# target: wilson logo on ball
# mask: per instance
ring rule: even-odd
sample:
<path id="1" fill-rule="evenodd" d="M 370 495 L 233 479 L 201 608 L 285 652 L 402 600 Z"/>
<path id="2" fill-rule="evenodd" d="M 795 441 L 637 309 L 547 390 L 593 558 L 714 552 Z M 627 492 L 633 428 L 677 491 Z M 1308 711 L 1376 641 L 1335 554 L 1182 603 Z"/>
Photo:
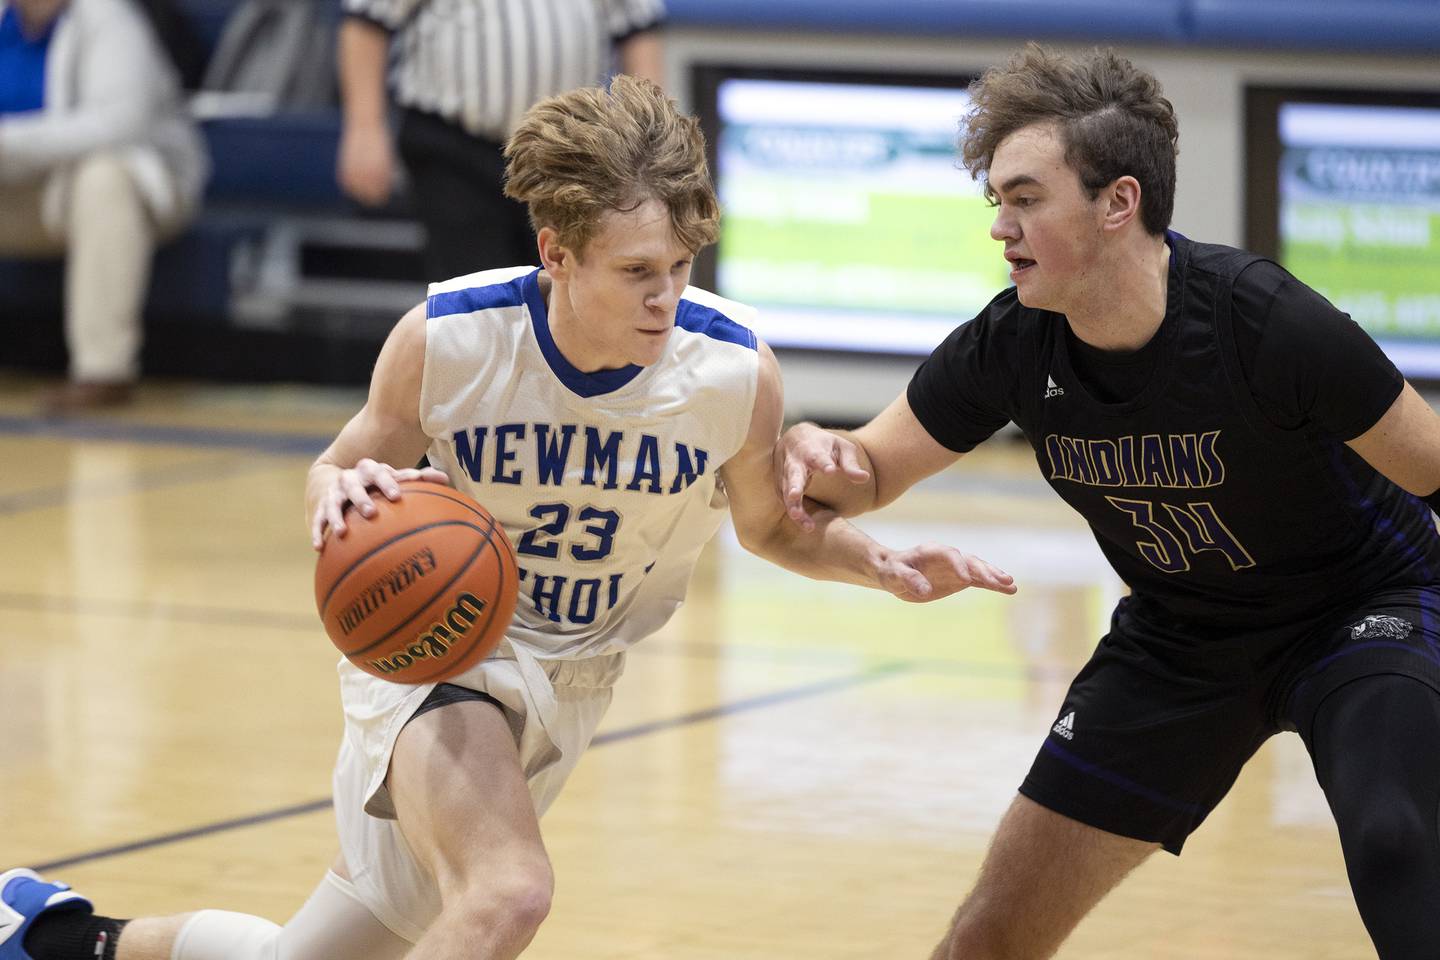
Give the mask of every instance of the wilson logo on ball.
<path id="1" fill-rule="evenodd" d="M 447 611 L 443 617 L 444 623 L 434 623 L 410 645 L 387 656 L 369 660 L 370 665 L 380 672 L 388 674 L 403 670 L 411 666 L 418 660 L 444 658 L 458 639 L 464 636 L 474 624 L 486 606 L 485 602 L 468 593 L 463 593 L 457 599 L 456 604 Z"/>
<path id="2" fill-rule="evenodd" d="M 377 495 L 369 517 L 351 509 L 345 534 L 328 531 L 315 566 L 315 601 L 328 637 L 354 667 L 395 683 L 416 684 L 443 681 L 467 671 L 497 650 L 511 624 L 518 596 L 518 572 L 514 550 L 503 528 L 490 513 L 468 496 L 444 485 L 415 480 L 400 482 L 401 495 L 394 500 Z"/>

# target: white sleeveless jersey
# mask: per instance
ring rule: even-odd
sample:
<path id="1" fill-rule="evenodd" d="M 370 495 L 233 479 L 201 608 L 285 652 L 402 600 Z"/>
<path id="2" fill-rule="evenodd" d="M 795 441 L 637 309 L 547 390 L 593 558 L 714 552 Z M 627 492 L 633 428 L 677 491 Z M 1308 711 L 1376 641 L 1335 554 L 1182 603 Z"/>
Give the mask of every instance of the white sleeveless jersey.
<path id="1" fill-rule="evenodd" d="M 662 357 L 651 366 L 584 374 L 565 360 L 552 339 L 536 268 L 489 270 L 431 286 L 427 304 L 427 344 L 420 404 L 421 424 L 431 440 L 428 459 L 496 517 L 517 549 L 520 597 L 508 639 L 544 659 L 573 659 L 617 652 L 659 629 L 682 603 L 697 556 L 723 520 L 729 503 L 717 482 L 717 470 L 741 448 L 748 431 L 757 390 L 758 356 L 748 307 L 687 287 L 677 310 L 676 324 Z"/>

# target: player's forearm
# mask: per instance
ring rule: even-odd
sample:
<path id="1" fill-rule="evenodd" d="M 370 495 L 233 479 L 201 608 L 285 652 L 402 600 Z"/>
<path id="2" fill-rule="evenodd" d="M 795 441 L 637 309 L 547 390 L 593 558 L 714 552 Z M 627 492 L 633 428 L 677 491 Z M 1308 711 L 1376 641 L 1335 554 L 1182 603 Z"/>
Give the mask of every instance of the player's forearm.
<path id="1" fill-rule="evenodd" d="M 386 68 L 388 57 L 389 35 L 378 26 L 353 17 L 347 17 L 340 26 L 338 44 L 338 69 L 344 122 L 347 127 L 382 126 L 386 123 L 387 110 L 386 87 Z"/>
<path id="2" fill-rule="evenodd" d="M 311 467 L 307 476 L 305 492 L 305 517 L 307 524 L 309 524 L 326 493 L 331 489 L 335 478 L 342 472 L 342 468 L 328 459 L 331 452 L 327 450 Z"/>
<path id="3" fill-rule="evenodd" d="M 873 465 L 864 447 L 851 432 L 842 430 L 827 430 L 823 432 L 851 441 L 859 467 L 870 474 L 866 480 L 857 482 L 840 469 L 830 473 L 815 472 L 810 475 L 809 483 L 805 490 L 805 497 L 843 517 L 853 517 L 873 510 L 881 505 L 878 501 L 876 475 Z M 816 424 L 804 425 L 819 430 Z"/>
<path id="4" fill-rule="evenodd" d="M 813 579 L 840 582 L 883 589 L 877 573 L 889 555 L 888 550 L 833 511 L 808 504 L 815 523 L 814 530 L 805 531 L 785 518 L 760 536 L 739 534 L 743 546 L 752 553 L 787 569 Z"/>

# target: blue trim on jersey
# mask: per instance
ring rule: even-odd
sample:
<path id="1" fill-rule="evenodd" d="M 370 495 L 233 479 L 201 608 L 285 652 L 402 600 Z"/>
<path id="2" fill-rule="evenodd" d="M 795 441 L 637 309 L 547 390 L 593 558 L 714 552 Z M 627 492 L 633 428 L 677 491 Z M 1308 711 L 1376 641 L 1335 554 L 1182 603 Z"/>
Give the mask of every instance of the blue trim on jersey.
<path id="1" fill-rule="evenodd" d="M 521 277 L 509 282 L 431 295 L 427 300 L 427 317 L 437 317 L 468 313 L 490 309 L 519 306 L 526 302 L 522 281 L 527 278 Z"/>
<path id="2" fill-rule="evenodd" d="M 570 390 L 580 396 L 587 398 L 612 392 L 623 387 L 633 380 L 644 368 L 635 364 L 612 370 L 603 370 L 587 373 L 578 369 L 565 358 L 555 343 L 549 327 L 547 307 L 538 282 L 539 268 L 521 279 L 525 303 L 529 309 L 535 334 L 544 358 L 557 378 Z"/>
<path id="3" fill-rule="evenodd" d="M 1176 241 L 1182 241 L 1189 242 L 1189 239 L 1174 229 L 1166 229 L 1166 237 L 1169 249 L 1169 265 L 1173 267 L 1175 261 L 1177 244 Z"/>
<path id="4" fill-rule="evenodd" d="M 1369 526 L 1389 536 L 1391 543 L 1412 563 L 1418 565 L 1421 576 L 1427 581 L 1434 581 L 1435 574 L 1426 559 L 1427 553 L 1422 546 L 1413 543 L 1403 528 L 1397 529 L 1390 519 L 1381 515 L 1379 505 L 1361 489 L 1356 477 L 1349 471 L 1343 460 L 1341 443 L 1333 441 L 1329 445 L 1330 461 L 1350 497 L 1365 513 Z M 1432 510 L 1427 502 L 1402 490 L 1409 504 L 1421 513 L 1420 524 L 1423 530 L 1432 522 Z M 1421 603 L 1421 629 L 1428 645 L 1435 650 L 1434 631 L 1428 607 Z M 1440 656 L 1435 662 L 1440 663 Z"/>
<path id="5" fill-rule="evenodd" d="M 691 301 L 682 299 L 677 310 L 676 326 L 693 333 L 700 333 L 710 338 L 743 346 L 753 350 L 758 349 L 754 333 L 713 308 Z"/>
<path id="6" fill-rule="evenodd" d="M 1330 462 L 1352 502 L 1364 511 L 1368 526 L 1388 536 L 1391 542 L 1410 562 L 1418 564 L 1421 577 L 1427 581 L 1434 581 L 1435 575 L 1426 559 L 1427 552 L 1411 542 L 1404 529 L 1397 529 L 1392 521 L 1380 513 L 1380 506 L 1361 489 L 1356 477 L 1350 472 L 1342 457 L 1343 444 L 1333 440 L 1328 446 Z M 1407 496 L 1413 507 L 1423 512 L 1422 524 L 1430 524 L 1431 512 L 1428 504 L 1413 496 Z"/>
<path id="7" fill-rule="evenodd" d="M 32 40 L 26 37 L 22 31 L 17 7 L 9 6 L 0 16 L 0 115 L 39 111 L 44 108 L 46 68 L 48 50 L 57 20 L 52 22 L 39 37 Z"/>

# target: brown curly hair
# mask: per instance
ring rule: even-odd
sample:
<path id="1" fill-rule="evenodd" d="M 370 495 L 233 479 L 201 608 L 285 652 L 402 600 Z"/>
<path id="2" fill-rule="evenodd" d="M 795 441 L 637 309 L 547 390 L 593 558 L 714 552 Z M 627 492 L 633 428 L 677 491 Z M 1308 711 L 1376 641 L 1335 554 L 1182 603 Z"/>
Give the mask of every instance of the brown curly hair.
<path id="1" fill-rule="evenodd" d="M 715 241 L 718 234 L 719 207 L 707 164 L 704 137 L 695 118 L 681 115 L 675 103 L 654 84 L 643 79 L 623 75 L 615 77 L 608 88 L 585 87 L 543 100 L 527 111 L 505 147 L 507 166 L 505 194 L 527 205 L 533 228 L 553 227 L 563 244 L 581 255 L 605 211 L 631 211 L 653 198 L 667 207 L 675 235 L 689 249 L 696 252 Z"/>
<path id="2" fill-rule="evenodd" d="M 1172 104 L 1165 98 L 1155 77 L 1109 49 L 1097 49 L 1078 60 L 1031 42 L 1002 67 L 991 68 L 970 86 L 972 105 L 962 127 L 960 146 L 962 162 L 971 175 L 984 181 L 986 196 L 995 201 L 987 176 L 996 149 L 1010 134 L 1036 123 L 1055 122 L 1065 145 L 1065 159 L 1093 200 L 1104 186 L 1127 174 L 1141 184 L 1141 221 L 1151 235 L 1163 234 L 1173 216 L 1179 129 Z"/>

